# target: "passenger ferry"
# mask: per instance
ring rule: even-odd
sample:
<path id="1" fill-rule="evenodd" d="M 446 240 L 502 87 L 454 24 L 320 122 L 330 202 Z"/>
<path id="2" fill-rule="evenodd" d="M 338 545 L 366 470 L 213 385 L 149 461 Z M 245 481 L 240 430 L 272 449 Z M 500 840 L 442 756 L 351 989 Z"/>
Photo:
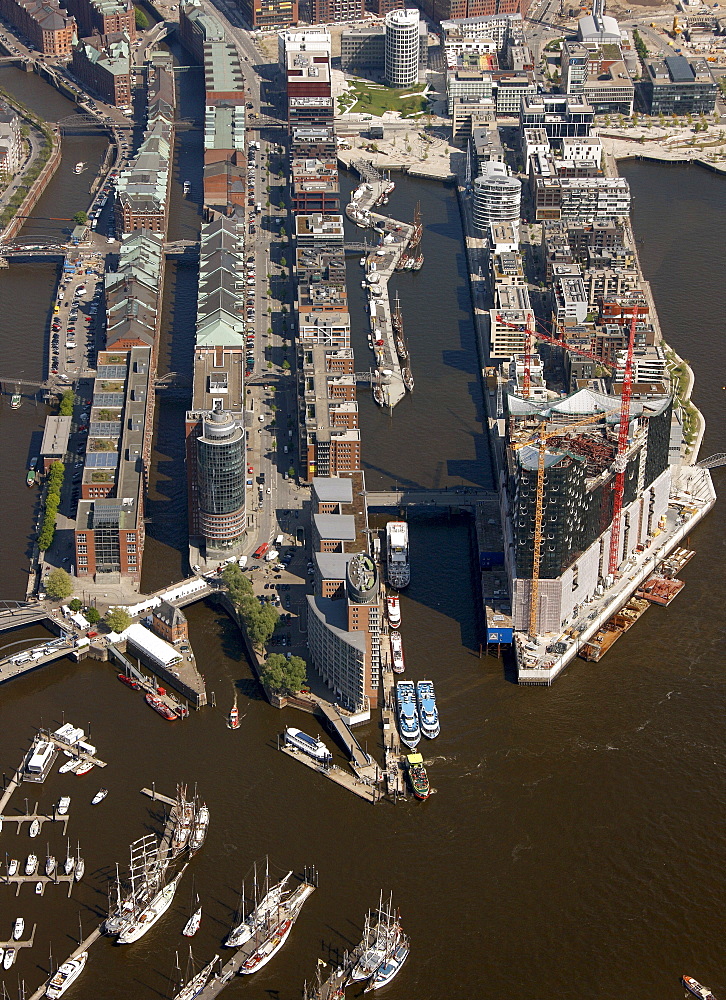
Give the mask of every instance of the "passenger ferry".
<path id="1" fill-rule="evenodd" d="M 37 459 L 34 457 L 30 459 L 26 477 L 26 484 L 29 488 L 35 485 L 37 472 L 36 473 Z"/>
<path id="2" fill-rule="evenodd" d="M 436 738 L 440 732 L 440 726 L 433 682 L 426 680 L 417 681 L 417 696 L 421 726 L 423 735 L 430 739 Z"/>
<path id="3" fill-rule="evenodd" d="M 687 975 L 682 975 L 682 982 L 686 989 L 700 1000 L 716 1000 L 710 989 L 702 985 L 696 980 L 694 978 Z"/>
<path id="4" fill-rule="evenodd" d="M 402 641 L 400 633 L 393 630 L 390 634 L 390 641 L 392 657 L 392 668 L 394 673 L 403 673 L 405 669 L 405 664 L 402 646 Z"/>
<path id="5" fill-rule="evenodd" d="M 387 522 L 386 528 L 387 550 L 387 573 L 389 585 L 396 589 L 402 589 L 409 585 L 410 579 L 408 529 L 406 522 L 398 521 Z"/>
<path id="6" fill-rule="evenodd" d="M 400 600 L 397 595 L 387 596 L 386 603 L 387 611 L 389 622 L 392 628 L 397 629 L 401 624 Z"/>
<path id="7" fill-rule="evenodd" d="M 421 731 L 416 703 L 414 683 L 410 681 L 398 681 L 396 687 L 396 692 L 399 722 L 399 728 L 401 739 L 410 749 L 414 750 L 420 741 Z"/>
<path id="8" fill-rule="evenodd" d="M 306 754 L 321 763 L 328 764 L 332 759 L 332 755 L 325 744 L 319 739 L 315 739 L 307 734 L 295 728 L 289 727 L 285 731 L 285 741 L 287 745 Z"/>

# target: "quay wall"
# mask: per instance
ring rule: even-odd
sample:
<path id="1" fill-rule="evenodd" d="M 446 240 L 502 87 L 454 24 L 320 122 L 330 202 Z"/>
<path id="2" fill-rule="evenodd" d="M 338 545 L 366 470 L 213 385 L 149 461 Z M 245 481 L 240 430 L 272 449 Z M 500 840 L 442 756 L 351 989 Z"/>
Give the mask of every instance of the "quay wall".
<path id="1" fill-rule="evenodd" d="M 25 216 L 29 215 L 39 200 L 60 165 L 61 159 L 61 138 L 59 133 L 49 129 L 47 133 L 51 143 L 51 151 L 49 157 L 22 202 L 17 208 L 14 216 L 0 235 L 0 239 L 5 241 L 14 239 L 19 233 L 26 221 Z M 37 131 L 37 127 L 27 116 L 22 109 L 6 98 L 20 115 Z"/>

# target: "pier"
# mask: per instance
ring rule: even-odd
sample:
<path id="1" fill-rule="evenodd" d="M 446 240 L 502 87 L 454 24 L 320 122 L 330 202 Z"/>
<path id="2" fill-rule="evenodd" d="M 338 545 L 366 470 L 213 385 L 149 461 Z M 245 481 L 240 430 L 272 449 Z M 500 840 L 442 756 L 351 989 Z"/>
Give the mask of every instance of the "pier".
<path id="1" fill-rule="evenodd" d="M 25 948 L 30 948 L 33 946 L 35 933 L 37 924 L 33 924 L 33 926 L 30 938 L 26 940 L 14 940 L 0 941 L 0 949 L 6 950 L 9 948 L 14 948 L 18 950 Z"/>
<path id="2" fill-rule="evenodd" d="M 378 384 L 383 392 L 385 404 L 393 409 L 406 395 L 401 365 L 396 349 L 388 285 L 414 235 L 415 227 L 386 217 L 371 211 L 375 206 L 382 203 L 391 189 L 391 183 L 369 164 L 361 161 L 351 164 L 364 181 L 353 194 L 351 202 L 346 206 L 346 214 L 358 227 L 374 229 L 381 236 L 381 245 L 367 252 L 365 258 L 366 283 L 369 301 L 369 320 L 371 328 L 371 346 L 375 356 L 379 377 Z"/>
<path id="3" fill-rule="evenodd" d="M 84 951 L 88 951 L 90 947 L 102 934 L 102 925 L 99 926 L 79 944 L 78 948 L 73 951 L 65 960 L 66 962 L 79 957 Z M 31 995 L 27 997 L 27 1000 L 41 1000 L 45 995 L 46 989 L 55 971 L 53 970 L 47 980 Z"/>
<path id="4" fill-rule="evenodd" d="M 53 876 L 47 876 L 43 873 L 36 872 L 34 875 L 27 875 L 21 874 L 10 877 L 6 876 L 2 881 L 8 884 L 14 884 L 16 887 L 16 897 L 18 896 L 22 885 L 25 883 L 32 883 L 34 886 L 41 882 L 43 888 L 40 895 L 44 895 L 47 884 L 53 884 L 55 885 L 63 883 L 67 884 L 67 895 L 70 899 L 74 882 L 74 875 L 57 874 L 57 870 Z"/>
<path id="5" fill-rule="evenodd" d="M 254 937 L 234 952 L 231 958 L 197 995 L 198 1000 L 209 1000 L 218 996 L 234 977 L 238 974 L 240 969 L 254 954 L 259 945 Z M 303 881 L 293 892 L 286 902 L 280 907 L 280 911 L 286 914 L 286 918 L 295 923 L 305 902 L 315 889 L 315 885 Z"/>
<path id="6" fill-rule="evenodd" d="M 282 752 L 297 761 L 372 804 L 376 804 L 382 796 L 375 782 L 367 781 L 345 771 L 336 765 L 326 766 L 303 753 L 281 744 L 279 748 Z"/>

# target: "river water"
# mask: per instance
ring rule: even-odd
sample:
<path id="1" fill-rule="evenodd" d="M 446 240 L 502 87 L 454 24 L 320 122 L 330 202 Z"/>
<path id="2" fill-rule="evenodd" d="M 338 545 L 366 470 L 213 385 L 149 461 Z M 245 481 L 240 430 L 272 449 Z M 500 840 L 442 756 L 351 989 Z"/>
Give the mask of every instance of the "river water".
<path id="1" fill-rule="evenodd" d="M 0 699 L 0 769 L 10 773 L 37 725 L 71 720 L 89 730 L 108 769 L 80 778 L 54 775 L 41 787 L 24 786 L 10 805 L 21 809 L 25 795 L 47 808 L 62 794 L 72 795 L 69 835 L 87 857 L 87 876 L 68 901 L 60 889 L 37 898 L 26 885 L 18 899 L 0 886 L 1 927 L 19 915 L 38 924 L 34 945 L 3 978 L 12 997 L 22 976 L 30 992 L 44 978 L 50 946 L 56 963 L 71 951 L 80 920 L 86 934 L 105 910 L 107 879 L 133 839 L 160 826 L 161 813 L 138 793 L 151 784 L 172 795 L 177 780 L 197 785 L 213 816 L 208 842 L 189 868 L 170 913 L 140 943 L 124 949 L 103 940 L 93 946 L 87 970 L 69 995 L 80 1000 L 167 997 L 177 949 L 185 966 L 182 927 L 190 911 L 192 871 L 206 913 L 193 952 L 201 963 L 219 948 L 254 860 L 269 854 L 274 874 L 317 864 L 321 881 L 281 954 L 255 977 L 230 984 L 227 996 L 293 1000 L 317 963 L 357 943 L 365 910 L 390 888 L 412 942 L 411 959 L 385 995 L 392 1000 L 459 1000 L 681 997 L 678 975 L 689 971 L 719 993 L 726 991 L 723 889 L 726 853 L 721 827 L 726 804 L 724 728 L 723 500 L 690 540 L 699 553 L 682 575 L 688 584 L 671 609 L 652 608 L 598 666 L 576 661 L 551 689 L 520 688 L 509 682 L 502 660 L 477 658 L 480 624 L 475 613 L 466 523 L 412 521 L 412 582 L 401 603 L 409 675 L 435 679 L 442 718 L 442 736 L 423 748 L 436 794 L 426 803 L 366 805 L 274 750 L 283 724 L 300 724 L 299 714 L 274 711 L 259 697 L 234 627 L 203 603 L 187 609 L 192 643 L 218 704 L 169 727 L 117 681 L 108 665 L 63 661 L 3 687 Z M 411 218 L 418 199 L 424 215 L 424 270 L 397 277 L 417 390 L 388 417 L 361 396 L 364 453 L 369 484 L 489 485 L 490 477 L 455 193 L 434 183 L 400 179 L 389 207 L 393 217 Z M 726 450 L 722 366 L 724 181 L 702 171 L 631 164 L 623 170 L 634 187 L 634 223 L 666 336 L 696 370 L 696 399 L 709 421 L 703 455 Z M 184 569 L 185 507 L 180 432 L 185 400 L 171 397 L 160 405 L 154 447 L 145 587 L 176 579 Z M 55 275 L 51 267 L 12 267 L 0 273 L 0 325 L 0 373 L 42 376 L 44 335 Z M 26 398 L 19 412 L 2 405 L 6 526 L 0 539 L 6 598 L 22 596 L 35 493 L 23 487 L 23 468 L 45 413 Z M 184 372 L 193 321 L 193 271 L 180 264 L 168 268 L 162 366 Z M 93 153 L 69 149 L 37 215 L 67 215 L 56 206 L 79 201 L 68 165 Z M 359 366 L 367 364 L 360 269 L 351 261 L 349 290 Z M 50 119 L 61 113 L 56 93 L 23 76 L 23 98 Z M 196 178 L 186 157 L 199 134 L 181 132 L 175 179 Z M 195 206 L 178 202 L 172 234 L 199 224 Z M 5 827 L 0 850 L 22 859 L 32 846 Z M 241 730 L 230 734 L 223 721 L 235 688 L 240 692 Z M 359 735 L 379 754 L 380 729 L 372 722 Z M 89 800 L 102 782 L 110 791 L 105 803 L 93 809 Z M 2 646 L 44 632 L 38 628 L 1 637 Z M 50 832 L 50 851 L 64 857 L 60 833 Z M 2 70 L 0 84 L 12 88 L 12 71 Z"/>

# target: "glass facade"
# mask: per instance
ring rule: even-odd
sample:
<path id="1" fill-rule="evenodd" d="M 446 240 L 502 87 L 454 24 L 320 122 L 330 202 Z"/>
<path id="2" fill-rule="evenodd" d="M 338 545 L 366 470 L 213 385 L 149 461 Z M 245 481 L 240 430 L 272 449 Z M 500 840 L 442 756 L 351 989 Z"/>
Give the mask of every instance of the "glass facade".
<path id="1" fill-rule="evenodd" d="M 245 435 L 232 414 L 222 411 L 216 411 L 203 419 L 202 433 L 197 440 L 197 476 L 198 500 L 202 530 L 208 543 L 216 547 L 224 547 L 233 544 L 245 530 Z"/>

